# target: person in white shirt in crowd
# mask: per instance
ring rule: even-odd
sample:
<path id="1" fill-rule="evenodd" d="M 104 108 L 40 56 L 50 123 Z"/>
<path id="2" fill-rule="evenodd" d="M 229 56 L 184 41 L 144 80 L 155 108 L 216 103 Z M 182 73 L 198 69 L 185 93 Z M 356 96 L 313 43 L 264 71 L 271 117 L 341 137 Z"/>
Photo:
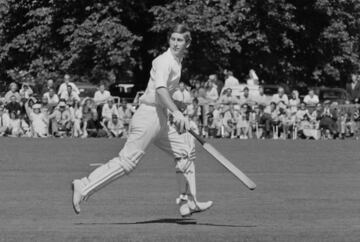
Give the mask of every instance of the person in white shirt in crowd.
<path id="1" fill-rule="evenodd" d="M 185 83 L 183 82 L 179 82 L 179 88 L 174 92 L 172 97 L 173 99 L 174 100 L 182 102 L 186 104 L 190 104 L 192 100 L 191 99 L 190 91 L 186 90 Z"/>
<path id="2" fill-rule="evenodd" d="M 73 136 L 76 137 L 81 137 L 83 134 L 81 127 L 82 117 L 82 112 L 81 103 L 77 101 L 74 104 L 74 109 L 72 118 L 73 126 Z"/>
<path id="3" fill-rule="evenodd" d="M 61 99 L 65 100 L 67 102 L 71 99 L 75 101 L 80 101 L 80 98 L 77 92 L 73 90 L 72 86 L 70 85 L 68 85 L 66 91 L 61 93 L 60 98 Z"/>
<path id="4" fill-rule="evenodd" d="M 252 68 L 249 72 L 249 78 L 247 80 L 247 85 L 250 86 L 255 86 L 259 85 L 259 79 L 256 73 Z"/>
<path id="5" fill-rule="evenodd" d="M 197 116 L 195 117 L 200 117 L 201 115 L 201 105 L 200 107 L 199 102 L 197 98 L 195 98 L 193 99 L 191 104 L 187 106 L 187 110 L 186 112 L 190 118 L 191 120 L 191 118 Z"/>
<path id="6" fill-rule="evenodd" d="M 116 105 L 115 106 L 113 97 L 109 97 L 111 98 L 108 98 L 107 103 L 104 104 L 102 110 L 102 117 L 104 122 L 107 122 L 111 120 L 112 119 L 112 115 L 117 115 L 115 116 L 119 117 L 119 114 Z"/>
<path id="7" fill-rule="evenodd" d="M 292 113 L 296 113 L 300 104 L 299 92 L 297 90 L 293 90 L 291 96 L 291 98 L 289 100 L 289 104 L 290 112 Z"/>
<path id="8" fill-rule="evenodd" d="M 286 104 L 284 105 L 288 105 L 289 103 L 288 97 L 285 93 L 285 89 L 284 88 L 280 86 L 278 89 L 278 93 L 273 95 L 272 99 L 272 103 L 273 101 L 277 106 L 281 100 L 282 101 Z"/>
<path id="9" fill-rule="evenodd" d="M 217 100 L 219 96 L 218 91 L 218 87 L 215 82 L 215 80 L 209 78 L 208 83 L 207 81 L 206 92 L 206 97 L 209 101 L 213 102 L 217 101 Z"/>
<path id="10" fill-rule="evenodd" d="M 41 111 L 41 104 L 34 104 L 33 106 L 33 110 L 31 113 L 29 118 L 31 122 L 33 137 L 39 138 L 46 137 L 48 136 L 48 132 L 49 128 L 48 127 L 49 121 L 47 117 Z"/>
<path id="11" fill-rule="evenodd" d="M 76 93 L 78 96 L 80 93 L 80 91 L 76 85 L 72 82 L 70 82 L 70 75 L 66 74 L 64 76 L 64 81 L 60 86 L 58 92 L 58 96 L 61 97 L 62 97 L 63 93 L 68 92 L 68 86 L 70 85 L 72 89 L 72 91 Z"/>
<path id="12" fill-rule="evenodd" d="M 237 98 L 233 96 L 232 95 L 232 89 L 230 88 L 228 88 L 224 90 L 222 94 L 218 100 L 218 103 L 221 104 L 226 104 L 224 105 L 231 104 L 238 104 L 240 100 Z"/>
<path id="13" fill-rule="evenodd" d="M 19 94 L 23 96 L 27 99 L 30 98 L 31 95 L 32 97 L 33 91 L 28 83 L 24 82 L 26 83 L 23 83 L 21 88 L 19 92 Z"/>
<path id="14" fill-rule="evenodd" d="M 10 118 L 7 112 L 5 112 L 4 105 L 2 104 L 0 104 L 0 136 L 4 136 L 6 133 L 8 126 L 9 126 Z"/>
<path id="15" fill-rule="evenodd" d="M 313 89 L 310 89 L 308 93 L 309 94 L 305 96 L 303 102 L 308 106 L 315 106 L 319 103 L 319 99 L 317 95 L 315 93 Z"/>
<path id="16" fill-rule="evenodd" d="M 243 90 L 243 92 L 240 98 L 240 105 L 247 104 L 250 106 L 254 105 L 255 101 L 250 94 L 249 89 L 250 88 L 246 87 Z"/>
<path id="17" fill-rule="evenodd" d="M 132 105 L 132 104 L 127 102 L 125 98 L 123 98 L 119 107 L 118 108 L 118 117 L 125 127 L 125 130 L 127 130 L 132 117 L 136 110 L 135 109 Z"/>
<path id="18" fill-rule="evenodd" d="M 14 82 L 13 81 L 10 85 L 10 90 L 5 94 L 4 98 L 6 103 L 8 103 L 12 100 L 10 100 L 12 96 L 15 96 L 16 100 L 16 102 L 20 102 L 21 101 L 21 97 L 18 91 L 18 87 L 16 83 Z"/>
<path id="19" fill-rule="evenodd" d="M 237 126 L 238 119 L 240 118 L 240 115 L 238 111 L 236 110 L 235 109 L 233 104 L 231 104 L 230 103 L 229 108 L 224 114 L 225 125 L 225 129 L 227 130 L 230 135 L 230 138 L 236 138 L 235 134 Z"/>
<path id="20" fill-rule="evenodd" d="M 44 93 L 43 97 L 46 97 L 48 101 L 48 105 L 51 107 L 55 107 L 57 106 L 59 102 L 59 98 L 57 94 L 55 93 L 55 89 L 53 88 L 49 88 L 49 91 L 45 93 Z"/>
<path id="21" fill-rule="evenodd" d="M 106 126 L 107 126 L 106 130 L 108 133 L 108 137 L 111 138 L 113 137 L 118 138 L 123 136 L 125 129 L 124 131 L 124 126 L 121 120 L 120 121 L 118 117 L 116 114 L 112 114 L 112 117 L 110 121 L 108 121 Z"/>
<path id="22" fill-rule="evenodd" d="M 235 88 L 240 86 L 239 80 L 233 76 L 233 72 L 228 70 L 226 70 L 224 71 L 225 77 L 225 81 L 224 88 Z"/>
<path id="23" fill-rule="evenodd" d="M 264 92 L 264 90 L 263 86 L 259 86 L 258 91 L 258 96 L 257 94 L 254 98 L 254 101 L 259 105 L 265 105 L 266 107 L 267 103 L 267 98 Z"/>
<path id="24" fill-rule="evenodd" d="M 93 99 L 96 105 L 104 105 L 111 96 L 109 91 L 107 90 L 105 90 L 105 86 L 104 84 L 100 84 L 99 87 L 99 89 L 95 92 L 94 97 Z"/>
<path id="25" fill-rule="evenodd" d="M 71 132 L 72 124 L 71 119 L 71 115 L 67 106 L 65 102 L 64 101 L 60 101 L 57 108 L 56 108 L 52 114 L 48 117 L 51 123 L 52 131 L 52 132 L 55 137 L 59 137 L 60 136 L 60 132 L 65 132 L 66 135 L 70 130 Z"/>
<path id="26" fill-rule="evenodd" d="M 247 103 L 243 103 L 245 104 L 242 104 L 239 111 L 239 115 L 236 126 L 237 130 L 237 136 L 241 139 L 248 139 L 249 137 L 250 124 L 249 121 L 249 107 Z"/>

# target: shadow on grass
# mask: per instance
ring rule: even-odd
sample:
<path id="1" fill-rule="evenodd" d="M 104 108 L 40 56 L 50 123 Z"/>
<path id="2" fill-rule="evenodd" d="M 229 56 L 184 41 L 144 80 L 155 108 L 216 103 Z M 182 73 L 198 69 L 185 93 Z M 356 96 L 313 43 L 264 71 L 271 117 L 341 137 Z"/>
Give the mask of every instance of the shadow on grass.
<path id="1" fill-rule="evenodd" d="M 202 222 L 198 222 L 194 219 L 188 218 L 163 218 L 161 219 L 157 219 L 144 221 L 132 222 L 108 222 L 110 223 L 100 222 L 88 223 L 84 222 L 80 223 L 75 223 L 75 225 L 85 226 L 90 225 L 133 225 L 152 224 L 169 224 L 190 225 L 210 226 L 219 227 L 236 227 L 249 228 L 256 227 L 256 225 L 241 225 L 223 224 L 219 224 Z"/>

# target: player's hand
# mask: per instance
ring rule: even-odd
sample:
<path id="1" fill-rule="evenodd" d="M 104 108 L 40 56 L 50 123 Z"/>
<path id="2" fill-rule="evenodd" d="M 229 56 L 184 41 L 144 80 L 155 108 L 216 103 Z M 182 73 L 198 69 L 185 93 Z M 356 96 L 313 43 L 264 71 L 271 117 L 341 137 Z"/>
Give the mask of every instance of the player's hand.
<path id="1" fill-rule="evenodd" d="M 189 122 L 187 118 L 179 111 L 176 111 L 172 113 L 173 117 L 173 121 L 176 127 L 178 132 L 181 134 L 189 130 Z"/>

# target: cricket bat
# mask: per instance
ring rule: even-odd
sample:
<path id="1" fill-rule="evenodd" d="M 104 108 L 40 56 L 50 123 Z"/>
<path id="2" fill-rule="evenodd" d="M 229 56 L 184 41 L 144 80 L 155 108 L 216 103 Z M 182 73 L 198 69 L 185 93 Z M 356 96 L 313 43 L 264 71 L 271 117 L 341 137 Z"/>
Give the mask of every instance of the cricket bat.
<path id="1" fill-rule="evenodd" d="M 233 164 L 223 155 L 210 144 L 206 142 L 203 138 L 198 135 L 192 130 L 191 129 L 187 131 L 193 136 L 193 137 L 197 139 L 205 150 L 209 153 L 219 162 L 229 171 L 243 183 L 248 189 L 253 190 L 256 188 L 256 184 L 249 178 L 239 169 Z"/>

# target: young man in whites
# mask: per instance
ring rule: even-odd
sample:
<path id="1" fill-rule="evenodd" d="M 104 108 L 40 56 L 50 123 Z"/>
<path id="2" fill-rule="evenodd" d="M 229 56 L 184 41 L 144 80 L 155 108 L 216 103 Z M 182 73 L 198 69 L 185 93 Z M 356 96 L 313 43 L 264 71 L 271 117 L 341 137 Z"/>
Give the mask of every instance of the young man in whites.
<path id="1" fill-rule="evenodd" d="M 68 90 L 68 86 L 70 85 L 73 92 L 75 92 L 78 96 L 80 93 L 80 91 L 76 85 L 72 82 L 70 82 L 70 75 L 66 74 L 64 76 L 64 81 L 60 86 L 58 92 L 58 96 L 61 97 L 62 97 L 63 93 L 66 93 Z"/>
<path id="2" fill-rule="evenodd" d="M 181 216 L 189 216 L 195 212 L 201 212 L 211 207 L 212 201 L 202 203 L 197 201 L 196 193 L 195 170 L 195 142 L 191 135 L 185 131 L 189 129 L 189 122 L 175 104 L 171 97 L 177 88 L 180 79 L 181 71 L 181 62 L 185 54 L 186 50 L 190 45 L 191 37 L 189 30 L 183 25 L 176 25 L 170 33 L 169 42 L 170 47 L 167 51 L 156 58 L 152 63 L 152 68 L 150 74 L 150 79 L 146 90 L 140 101 L 140 105 L 133 117 L 130 126 L 129 134 L 126 142 L 119 155 L 93 171 L 88 177 L 84 177 L 73 181 L 73 208 L 76 213 L 80 213 L 80 203 L 98 190 L 116 179 L 133 171 L 143 156 L 150 143 L 153 142 L 156 146 L 175 158 L 175 166 L 176 174 L 179 190 L 179 196 L 177 200 Z M 172 113 L 172 125 L 168 120 L 169 113 Z"/>

